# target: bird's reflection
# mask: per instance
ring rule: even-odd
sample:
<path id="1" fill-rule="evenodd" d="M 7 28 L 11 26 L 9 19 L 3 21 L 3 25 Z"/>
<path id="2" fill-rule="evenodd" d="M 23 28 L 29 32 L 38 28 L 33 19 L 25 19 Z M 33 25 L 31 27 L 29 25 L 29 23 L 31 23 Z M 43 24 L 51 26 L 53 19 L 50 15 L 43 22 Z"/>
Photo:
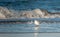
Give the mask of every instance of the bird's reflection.
<path id="1" fill-rule="evenodd" d="M 35 27 L 35 32 L 37 33 L 34 33 L 34 37 L 38 37 L 38 32 L 37 34 L 39 27 Z"/>

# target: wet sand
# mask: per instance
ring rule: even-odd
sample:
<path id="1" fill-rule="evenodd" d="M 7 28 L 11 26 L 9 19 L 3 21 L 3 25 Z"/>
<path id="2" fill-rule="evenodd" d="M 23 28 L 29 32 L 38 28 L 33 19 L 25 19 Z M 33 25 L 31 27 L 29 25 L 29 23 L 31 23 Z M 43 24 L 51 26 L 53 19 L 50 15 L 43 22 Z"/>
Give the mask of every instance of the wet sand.
<path id="1" fill-rule="evenodd" d="M 34 37 L 34 33 L 24 33 L 26 34 L 20 33 L 22 34 L 0 34 L 0 37 Z M 60 33 L 42 33 L 38 33 L 38 36 L 36 37 L 60 37 L 60 34 L 59 36 Z"/>

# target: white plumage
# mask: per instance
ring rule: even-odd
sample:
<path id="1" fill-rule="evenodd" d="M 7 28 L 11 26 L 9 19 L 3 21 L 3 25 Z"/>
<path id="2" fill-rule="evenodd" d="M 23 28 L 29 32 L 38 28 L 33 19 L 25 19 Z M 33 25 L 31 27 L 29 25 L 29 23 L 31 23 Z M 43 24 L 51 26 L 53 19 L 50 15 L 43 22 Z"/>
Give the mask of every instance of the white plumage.
<path id="1" fill-rule="evenodd" d="M 39 25 L 39 21 L 35 20 L 34 23 L 35 25 Z"/>

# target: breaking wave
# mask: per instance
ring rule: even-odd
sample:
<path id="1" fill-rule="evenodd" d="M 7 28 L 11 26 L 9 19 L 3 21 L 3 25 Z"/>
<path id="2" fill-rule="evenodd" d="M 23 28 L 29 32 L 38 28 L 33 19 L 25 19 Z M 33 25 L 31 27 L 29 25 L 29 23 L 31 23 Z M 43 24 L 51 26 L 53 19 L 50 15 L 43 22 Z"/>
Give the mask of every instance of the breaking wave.
<path id="1" fill-rule="evenodd" d="M 28 11 L 22 10 L 24 11 L 18 11 L 20 12 L 9 10 L 9 9 L 4 7 L 0 7 L 0 19 L 11 18 L 60 18 L 60 13 L 51 13 L 50 11 L 50 13 L 46 10 L 36 9 Z"/>

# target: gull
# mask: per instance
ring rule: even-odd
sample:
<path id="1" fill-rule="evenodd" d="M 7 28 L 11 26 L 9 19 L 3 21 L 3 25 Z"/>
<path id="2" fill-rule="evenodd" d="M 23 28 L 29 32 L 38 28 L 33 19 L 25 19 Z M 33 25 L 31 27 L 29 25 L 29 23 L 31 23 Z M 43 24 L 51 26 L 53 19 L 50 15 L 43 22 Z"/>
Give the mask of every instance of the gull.
<path id="1" fill-rule="evenodd" d="M 40 21 L 35 20 L 34 19 L 34 24 L 37 25 L 41 24 L 38 22 Z"/>

